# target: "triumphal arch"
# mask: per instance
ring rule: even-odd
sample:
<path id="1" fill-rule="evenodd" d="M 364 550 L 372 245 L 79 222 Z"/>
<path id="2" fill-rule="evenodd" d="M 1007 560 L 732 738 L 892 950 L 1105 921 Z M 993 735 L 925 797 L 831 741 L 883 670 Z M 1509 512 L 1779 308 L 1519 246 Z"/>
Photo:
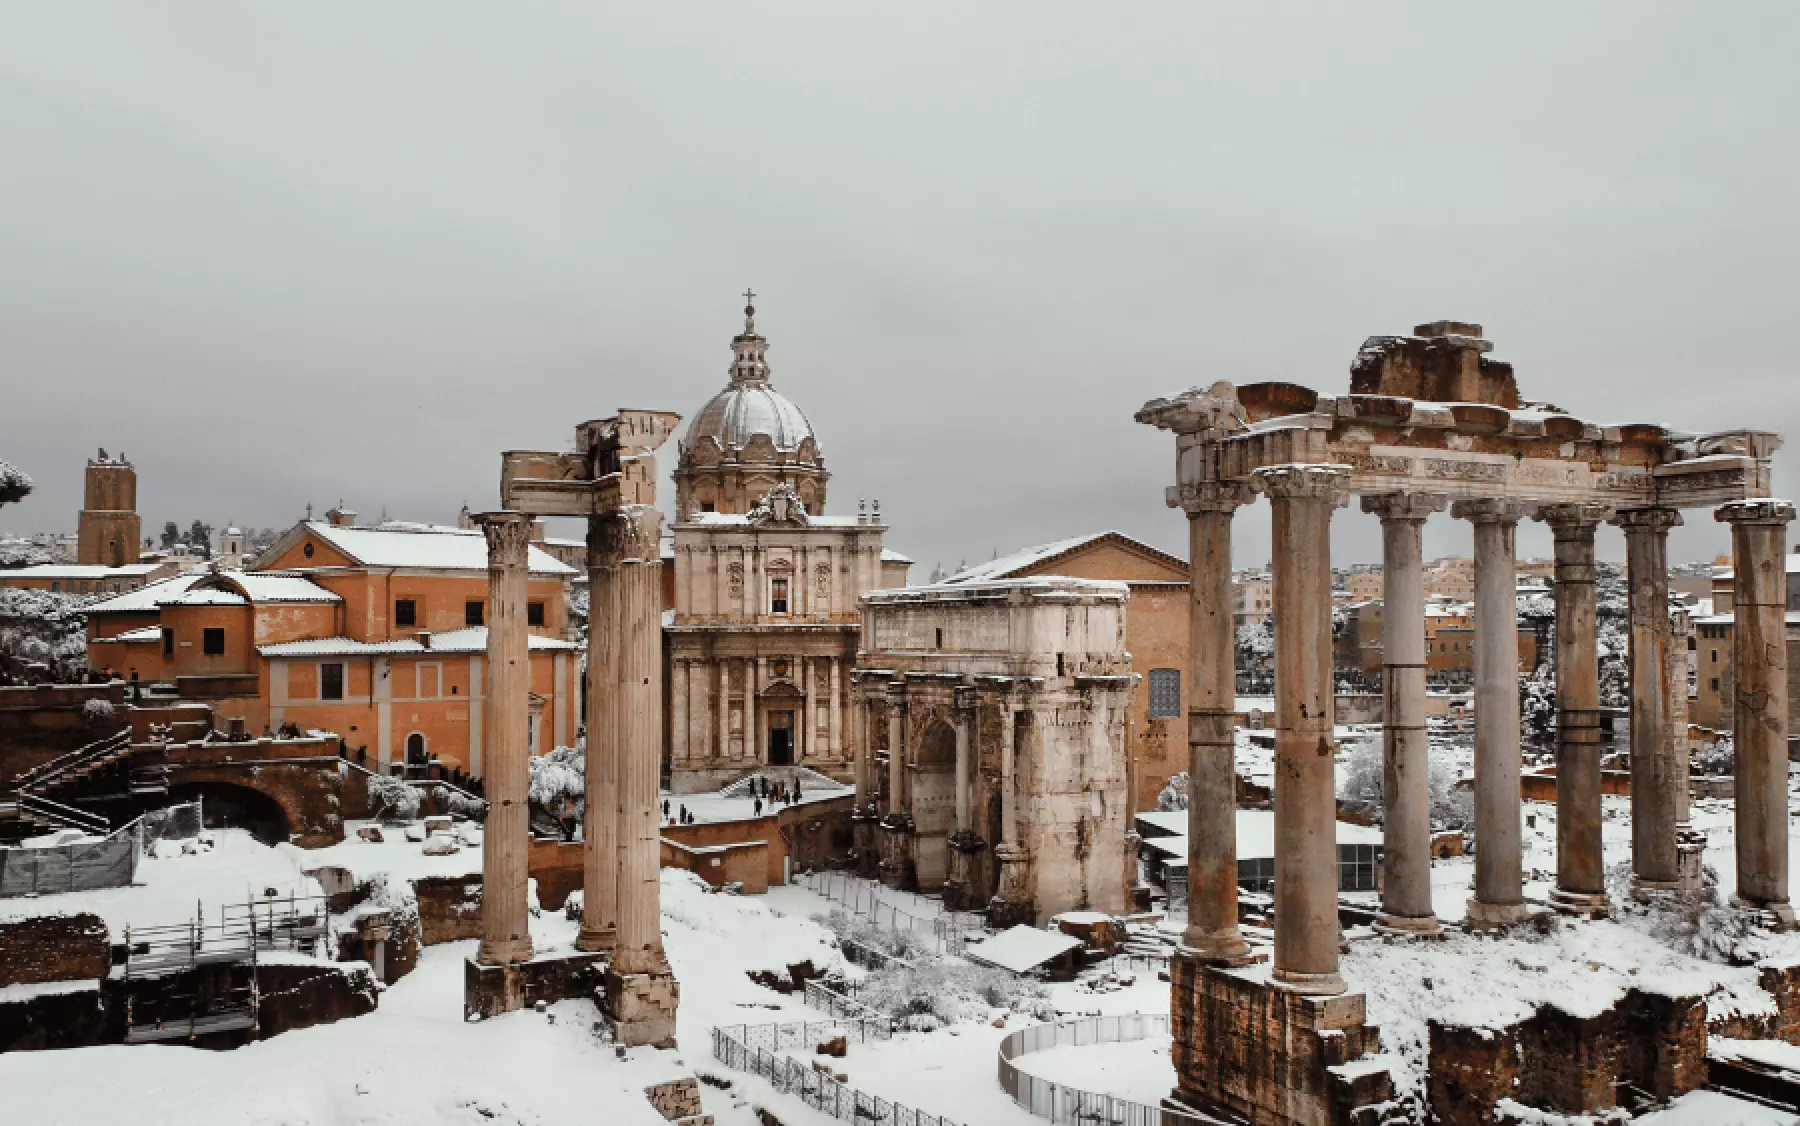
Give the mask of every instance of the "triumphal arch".
<path id="1" fill-rule="evenodd" d="M 1557 782 L 1555 910 L 1590 917 L 1608 911 L 1601 852 L 1601 781 L 1595 612 L 1595 529 L 1604 521 L 1621 527 L 1627 540 L 1630 594 L 1632 894 L 1645 898 L 1680 896 L 1698 889 L 1698 849 L 1687 832 L 1686 744 L 1668 674 L 1671 644 L 1665 540 L 1685 509 L 1706 508 L 1731 527 L 1735 563 L 1736 903 L 1761 926 L 1792 927 L 1788 890 L 1784 543 L 1794 506 L 1768 497 L 1776 434 L 1751 429 L 1696 435 L 1649 423 L 1606 425 L 1521 399 L 1511 365 L 1494 359 L 1478 325 L 1443 320 L 1365 342 L 1352 364 L 1349 394 L 1330 396 L 1292 383 L 1216 384 L 1145 404 L 1136 420 L 1176 434 L 1178 475 L 1166 501 L 1189 515 L 1191 552 L 1189 921 L 1172 975 L 1177 1098 L 1261 1121 L 1335 1121 L 1367 1076 L 1338 1067 L 1376 1047 L 1361 998 L 1340 975 L 1335 853 L 1329 533 L 1334 512 L 1354 493 L 1382 525 L 1384 542 L 1385 850 L 1380 928 L 1397 935 L 1438 933 L 1431 888 L 1420 530 L 1439 511 L 1472 524 L 1476 591 L 1475 880 L 1466 926 L 1503 929 L 1532 915 L 1523 893 L 1514 534 L 1520 519 L 1544 521 L 1555 538 Z M 1239 930 L 1234 846 L 1233 655 L 1230 540 L 1233 514 L 1262 494 L 1272 503 L 1276 663 L 1276 877 L 1273 961 L 1260 964 Z"/>

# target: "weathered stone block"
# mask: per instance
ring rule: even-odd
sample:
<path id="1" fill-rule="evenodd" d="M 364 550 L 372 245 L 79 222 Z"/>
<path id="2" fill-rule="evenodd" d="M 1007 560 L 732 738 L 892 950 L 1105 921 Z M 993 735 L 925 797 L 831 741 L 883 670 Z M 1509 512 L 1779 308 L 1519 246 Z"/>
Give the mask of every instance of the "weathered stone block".
<path id="1" fill-rule="evenodd" d="M 0 924 L 0 986 L 81 979 L 97 980 L 107 974 L 111 963 L 109 931 L 105 922 L 95 913 L 68 914 L 48 914 Z"/>
<path id="2" fill-rule="evenodd" d="M 676 1015 L 680 994 L 679 984 L 671 974 L 616 974 L 609 971 L 605 979 L 606 1005 L 617 1043 L 630 1046 L 647 1044 L 658 1047 L 674 1047 L 676 1042 Z"/>

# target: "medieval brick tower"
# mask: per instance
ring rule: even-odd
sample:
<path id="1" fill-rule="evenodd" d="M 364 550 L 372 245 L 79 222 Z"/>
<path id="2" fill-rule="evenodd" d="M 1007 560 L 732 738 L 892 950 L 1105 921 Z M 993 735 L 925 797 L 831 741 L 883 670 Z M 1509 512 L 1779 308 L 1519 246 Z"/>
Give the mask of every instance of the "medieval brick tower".
<path id="1" fill-rule="evenodd" d="M 84 505 L 78 516 L 78 562 L 82 564 L 122 566 L 138 563 L 142 523 L 136 511 L 136 471 L 122 453 L 116 458 L 110 458 L 102 448 L 97 458 L 88 460 L 85 473 Z"/>

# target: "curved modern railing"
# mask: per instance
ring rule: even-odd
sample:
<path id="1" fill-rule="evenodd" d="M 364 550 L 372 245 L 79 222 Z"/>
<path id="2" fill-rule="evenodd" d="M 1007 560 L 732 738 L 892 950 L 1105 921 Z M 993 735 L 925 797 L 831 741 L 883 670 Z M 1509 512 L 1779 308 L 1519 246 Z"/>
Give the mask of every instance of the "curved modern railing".
<path id="1" fill-rule="evenodd" d="M 1112 1126 L 1220 1126 L 1216 1119 L 1058 1084 L 1019 1070 L 1014 1061 L 1022 1056 L 1060 1046 L 1081 1046 L 1169 1037 L 1169 1016 L 1161 1014 L 1127 1014 L 1035 1025 L 1010 1034 L 1001 1042 L 998 1065 L 1000 1085 L 1019 1106 L 1055 1124 L 1108 1124 Z"/>

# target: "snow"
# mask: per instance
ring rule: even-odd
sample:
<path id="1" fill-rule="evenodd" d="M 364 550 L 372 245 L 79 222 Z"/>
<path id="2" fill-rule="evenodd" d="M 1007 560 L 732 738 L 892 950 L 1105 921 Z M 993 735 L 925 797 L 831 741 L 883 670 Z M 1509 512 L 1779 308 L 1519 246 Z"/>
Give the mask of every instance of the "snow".
<path id="1" fill-rule="evenodd" d="M 135 590 L 94 604 L 83 611 L 88 614 L 123 613 L 152 613 L 165 603 L 169 602 L 206 578 L 206 574 L 183 574 L 146 585 Z"/>
<path id="2" fill-rule="evenodd" d="M 1019 1056 L 1013 1062 L 1019 1071 L 1060 1085 L 1156 1106 L 1176 1087 L 1176 1075 L 1171 1056 L 1171 1042 L 1166 1036 L 1148 1039 L 1081 1046 L 1065 1045 Z"/>
<path id="3" fill-rule="evenodd" d="M 5 571 L 7 579 L 23 579 L 46 580 L 51 579 L 104 580 L 142 578 L 159 569 L 163 564 L 130 564 L 118 566 L 46 563 Z"/>
<path id="4" fill-rule="evenodd" d="M 99 992 L 99 978 L 16 984 L 0 987 L 0 1005 L 23 1003 L 42 997 L 64 995 L 81 992 Z"/>
<path id="5" fill-rule="evenodd" d="M 1800 1077 L 1800 1046 L 1777 1040 L 1738 1040 L 1723 1038 L 1714 1038 L 1709 1041 L 1709 1055 L 1745 1061 L 1765 1068 L 1783 1070 Z"/>
<path id="6" fill-rule="evenodd" d="M 487 546 L 481 531 L 434 526 L 408 527 L 368 527 L 340 526 L 320 521 L 304 523 L 306 529 L 363 566 L 487 572 Z M 533 575 L 570 576 L 577 572 L 535 546 L 529 551 L 529 570 Z"/>
<path id="7" fill-rule="evenodd" d="M 366 642 L 344 637 L 301 640 L 257 647 L 263 657 L 359 656 L 441 652 L 460 653 L 485 652 L 487 645 L 487 626 L 463 628 L 431 635 L 429 646 L 411 638 L 374 642 Z M 532 634 L 528 636 L 531 651 L 574 651 L 580 648 L 578 643 Z"/>
<path id="8" fill-rule="evenodd" d="M 964 954 L 969 961 L 990 965 L 1020 973 L 1026 972 L 1080 947 L 1082 942 L 1068 935 L 1049 932 L 1021 924 L 984 941 L 966 945 Z"/>
<path id="9" fill-rule="evenodd" d="M 225 580 L 241 589 L 253 603 L 342 602 L 341 596 L 319 586 L 301 575 L 276 572 L 235 572 Z"/>
<path id="10" fill-rule="evenodd" d="M 1792 1112 L 1747 1101 L 1716 1091 L 1703 1089 L 1693 1091 L 1674 1100 L 1666 1107 L 1638 1117 L 1634 1121 L 1640 1126 L 1766 1126 L 1789 1126 L 1798 1120 Z"/>

